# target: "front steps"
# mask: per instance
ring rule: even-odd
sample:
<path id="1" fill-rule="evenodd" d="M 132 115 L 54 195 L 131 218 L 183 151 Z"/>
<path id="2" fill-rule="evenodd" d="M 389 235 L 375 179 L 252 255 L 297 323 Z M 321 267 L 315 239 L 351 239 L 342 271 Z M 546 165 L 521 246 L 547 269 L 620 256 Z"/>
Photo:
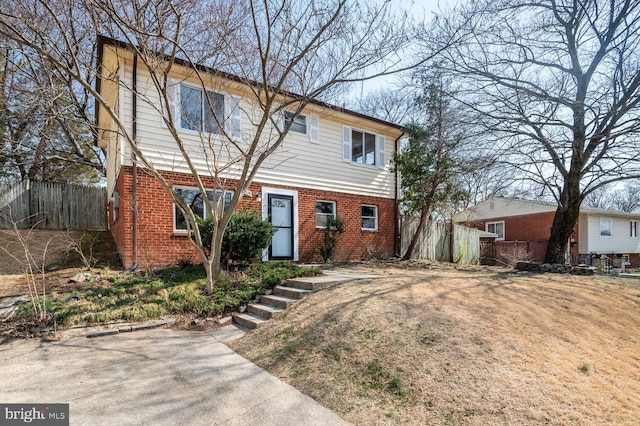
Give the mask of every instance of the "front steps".
<path id="1" fill-rule="evenodd" d="M 251 303 L 247 305 L 247 312 L 243 313 L 233 314 L 234 321 L 240 325 L 250 329 L 258 328 L 265 324 L 268 320 L 277 316 L 291 305 L 313 291 L 296 287 L 296 283 L 289 284 L 291 280 L 286 280 L 286 286 L 277 285 L 274 289 L 274 294 L 270 295 L 262 295 L 260 298 L 260 303 Z"/>
<path id="2" fill-rule="evenodd" d="M 307 295 L 315 291 L 328 288 L 338 284 L 353 280 L 362 279 L 370 279 L 377 278 L 377 275 L 371 275 L 352 273 L 337 273 L 325 272 L 325 275 L 310 277 L 295 278 L 286 280 L 284 285 L 275 286 L 273 295 L 262 295 L 260 298 L 260 303 L 251 303 L 247 305 L 247 311 L 243 313 L 237 313 L 233 315 L 234 321 L 238 324 L 249 329 L 255 329 L 261 327 L 270 319 L 278 316 L 291 305 Z"/>

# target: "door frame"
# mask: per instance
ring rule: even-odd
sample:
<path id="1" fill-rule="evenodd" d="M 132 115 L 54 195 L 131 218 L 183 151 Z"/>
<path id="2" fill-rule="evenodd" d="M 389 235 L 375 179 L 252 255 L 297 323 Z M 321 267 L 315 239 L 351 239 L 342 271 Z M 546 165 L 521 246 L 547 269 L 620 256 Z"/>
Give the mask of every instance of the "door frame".
<path id="1" fill-rule="evenodd" d="M 262 220 L 269 220 L 269 195 L 280 195 L 293 197 L 292 215 L 293 245 L 293 261 L 299 261 L 299 244 L 298 207 L 298 191 L 278 188 L 262 187 L 261 193 L 262 203 Z M 262 261 L 269 261 L 269 247 L 263 250 L 263 254 Z"/>

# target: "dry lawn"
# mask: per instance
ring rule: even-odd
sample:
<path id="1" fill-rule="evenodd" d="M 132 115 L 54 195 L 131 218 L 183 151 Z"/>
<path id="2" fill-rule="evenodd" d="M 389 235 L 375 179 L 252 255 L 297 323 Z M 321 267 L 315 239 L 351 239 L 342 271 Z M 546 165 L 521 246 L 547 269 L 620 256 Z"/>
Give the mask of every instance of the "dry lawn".
<path id="1" fill-rule="evenodd" d="M 292 307 L 280 318 L 232 343 L 233 349 L 356 424 L 638 424 L 640 411 L 640 280 L 605 277 L 590 277 L 512 272 L 501 269 L 479 268 L 456 269 L 443 266 L 396 265 L 361 269 L 382 275 L 381 279 L 352 282 L 311 295 Z"/>
<path id="2" fill-rule="evenodd" d="M 52 284 L 66 283 L 69 277 L 75 275 L 76 270 L 62 271 L 63 268 L 83 266 L 86 260 L 91 266 L 103 264 L 119 266 L 114 242 L 109 233 L 89 231 L 55 231 L 34 229 L 20 231 L 26 241 L 30 253 L 39 268 L 44 267 L 45 271 L 57 271 L 47 275 L 47 289 L 53 289 Z M 24 248 L 12 230 L 0 229 L 0 297 L 28 293 L 25 271 L 27 263 Z"/>

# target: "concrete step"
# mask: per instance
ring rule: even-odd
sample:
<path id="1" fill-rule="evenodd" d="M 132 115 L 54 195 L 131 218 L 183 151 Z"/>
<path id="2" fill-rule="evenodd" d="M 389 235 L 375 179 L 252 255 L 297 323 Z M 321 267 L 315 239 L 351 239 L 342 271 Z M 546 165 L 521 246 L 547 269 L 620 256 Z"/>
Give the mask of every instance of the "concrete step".
<path id="1" fill-rule="evenodd" d="M 328 288 L 345 281 L 344 279 L 336 278 L 330 276 L 322 275 L 324 276 L 310 277 L 305 277 L 289 279 L 286 280 L 286 286 L 288 287 L 312 291 Z"/>
<path id="2" fill-rule="evenodd" d="M 272 295 L 262 295 L 261 298 L 261 303 L 275 307 L 281 309 L 285 309 L 297 301 L 297 299 L 282 296 Z"/>
<path id="3" fill-rule="evenodd" d="M 255 329 L 260 327 L 265 324 L 269 320 L 261 316 L 250 313 L 239 313 L 233 315 L 234 322 L 240 325 L 250 329 Z"/>
<path id="4" fill-rule="evenodd" d="M 263 317 L 267 319 L 271 319 L 275 317 L 280 313 L 284 311 L 283 310 L 272 306 L 261 303 L 257 304 L 248 304 L 247 312 Z"/>
<path id="5" fill-rule="evenodd" d="M 292 287 L 276 286 L 274 288 L 274 294 L 278 296 L 282 296 L 295 299 L 300 299 L 304 297 L 312 292 L 312 290 L 309 290 Z"/>

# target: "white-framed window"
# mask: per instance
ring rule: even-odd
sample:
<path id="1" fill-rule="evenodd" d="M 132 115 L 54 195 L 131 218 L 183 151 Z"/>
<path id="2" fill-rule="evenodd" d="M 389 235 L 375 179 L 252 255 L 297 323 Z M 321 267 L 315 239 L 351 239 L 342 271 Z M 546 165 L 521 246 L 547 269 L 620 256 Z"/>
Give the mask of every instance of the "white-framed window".
<path id="1" fill-rule="evenodd" d="M 343 161 L 353 164 L 371 166 L 375 166 L 380 168 L 384 168 L 386 164 L 385 159 L 385 137 L 368 132 L 364 130 L 354 128 L 347 126 L 343 126 Z"/>
<path id="2" fill-rule="evenodd" d="M 631 264 L 630 259 L 630 255 L 628 254 L 624 254 L 622 255 L 625 265 L 629 265 Z"/>
<path id="3" fill-rule="evenodd" d="M 495 222 L 487 222 L 485 225 L 485 231 L 497 234 L 497 239 L 495 240 L 500 241 L 505 239 L 505 225 L 504 221 L 499 221 Z"/>
<path id="4" fill-rule="evenodd" d="M 613 234 L 613 220 L 610 218 L 600 218 L 600 235 L 603 237 L 611 237 Z"/>
<path id="5" fill-rule="evenodd" d="M 336 203 L 333 201 L 316 200 L 316 228 L 325 228 L 328 218 L 336 218 Z"/>
<path id="6" fill-rule="evenodd" d="M 378 210 L 377 206 L 373 205 L 361 205 L 361 221 L 363 230 L 367 230 L 376 231 L 378 228 Z"/>
<path id="7" fill-rule="evenodd" d="M 358 164 L 376 165 L 376 138 L 375 134 L 370 133 L 354 129 L 352 129 L 351 162 Z"/>
<path id="8" fill-rule="evenodd" d="M 224 94 L 209 90 L 174 79 L 170 79 L 167 93 L 169 100 L 168 109 L 165 113 L 171 112 L 177 128 L 193 132 L 204 132 L 215 135 L 221 135 L 225 129 L 227 135 L 235 140 L 240 140 L 242 136 L 241 129 L 241 98 L 228 94 Z M 167 128 L 166 117 L 164 113 L 161 122 L 162 127 Z"/>
<path id="9" fill-rule="evenodd" d="M 635 238 L 637 238 L 637 221 L 633 220 L 631 220 L 630 223 L 630 237 Z"/>
<path id="10" fill-rule="evenodd" d="M 187 204 L 195 215 L 206 219 L 207 215 L 201 193 L 196 187 L 180 186 L 173 186 L 176 192 Z M 215 190 L 216 198 L 217 208 L 220 213 L 227 209 L 234 195 L 234 191 L 224 190 L 224 199 L 222 200 L 223 190 Z M 187 231 L 187 224 L 183 214 L 174 202 L 174 231 L 179 232 Z M 213 202 L 214 190 L 206 190 L 207 196 L 210 202 Z"/>
<path id="11" fill-rule="evenodd" d="M 293 112 L 285 111 L 285 127 L 291 126 L 290 131 L 301 134 L 306 135 L 308 134 L 308 116 L 305 114 L 299 114 L 294 120 L 293 117 L 296 114 Z M 291 122 L 293 118 L 293 124 Z"/>
<path id="12" fill-rule="evenodd" d="M 195 87 L 184 84 L 180 84 L 180 104 L 181 108 L 180 121 L 180 127 L 184 129 L 207 132 L 208 133 L 221 134 L 222 130 L 220 125 L 224 123 L 225 111 L 225 95 L 211 91 L 204 91 L 200 88 Z"/>

